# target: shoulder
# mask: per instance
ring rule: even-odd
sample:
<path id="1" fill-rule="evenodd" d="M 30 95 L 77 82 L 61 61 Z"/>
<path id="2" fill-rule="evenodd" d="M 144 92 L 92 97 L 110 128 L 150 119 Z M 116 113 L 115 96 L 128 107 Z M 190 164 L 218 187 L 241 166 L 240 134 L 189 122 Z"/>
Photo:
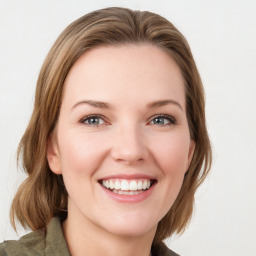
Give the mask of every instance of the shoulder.
<path id="1" fill-rule="evenodd" d="M 174 252 L 167 247 L 163 242 L 162 242 L 158 244 L 154 244 L 152 247 L 152 250 L 153 256 L 180 256 Z"/>
<path id="2" fill-rule="evenodd" d="M 64 238 L 61 226 L 61 222 L 59 218 L 53 218 L 50 222 L 45 230 L 37 231 L 32 232 L 22 237 L 16 241 L 6 241 L 0 244 L 0 256 L 44 256 L 70 256 L 66 242 Z"/>
<path id="3" fill-rule="evenodd" d="M 3 256 L 15 256 L 22 255 L 27 256 L 44 255 L 44 251 L 45 237 L 44 232 L 32 232 L 20 238 L 19 240 L 15 241 L 14 240 L 6 241 L 0 244 L 0 255 Z"/>

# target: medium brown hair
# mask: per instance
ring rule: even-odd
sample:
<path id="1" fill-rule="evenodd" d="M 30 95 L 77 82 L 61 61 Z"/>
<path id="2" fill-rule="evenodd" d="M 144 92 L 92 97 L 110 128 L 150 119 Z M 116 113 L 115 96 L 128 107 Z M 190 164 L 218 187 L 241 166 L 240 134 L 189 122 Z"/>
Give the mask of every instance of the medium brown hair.
<path id="1" fill-rule="evenodd" d="M 167 214 L 159 223 L 155 237 L 155 242 L 160 241 L 174 233 L 179 233 L 183 232 L 191 217 L 193 209 L 195 191 L 205 178 L 210 168 L 212 158 L 211 149 L 206 127 L 204 92 L 201 80 L 188 43 L 181 33 L 166 19 L 156 14 L 145 11 L 133 11 L 129 9 L 112 7 L 92 12 L 71 23 L 62 33 L 52 47 L 43 65 L 38 79 L 35 97 L 34 109 L 29 123 L 19 145 L 18 156 L 22 161 L 24 170 L 28 175 L 27 179 L 21 184 L 13 201 L 11 211 L 11 220 L 15 229 L 15 216 L 24 227 L 28 227 L 34 230 L 44 229 L 54 215 L 64 219 L 67 215 L 67 200 L 68 196 L 59 176 L 53 173 L 50 169 L 46 157 L 48 140 L 54 130 L 58 117 L 62 98 L 64 82 L 71 68 L 83 53 L 98 46 L 147 43 L 163 49 L 170 54 L 180 68 L 183 77 L 186 97 L 186 111 L 191 137 L 196 143 L 194 154 L 189 170 L 185 174 L 184 181 L 179 194 L 173 205 Z"/>

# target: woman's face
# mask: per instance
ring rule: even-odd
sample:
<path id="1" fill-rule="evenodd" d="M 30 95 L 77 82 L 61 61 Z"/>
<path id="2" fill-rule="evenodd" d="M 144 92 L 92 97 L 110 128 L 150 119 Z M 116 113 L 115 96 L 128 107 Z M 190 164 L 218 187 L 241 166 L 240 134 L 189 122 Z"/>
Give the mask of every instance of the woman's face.
<path id="1" fill-rule="evenodd" d="M 180 190 L 185 173 L 188 169 L 194 150 L 194 144 L 190 137 L 185 108 L 185 96 L 183 80 L 179 69 L 171 57 L 159 48 L 145 44 L 143 45 L 132 45 L 101 47 L 86 52 L 74 65 L 68 75 L 65 83 L 63 99 L 55 132 L 48 147 L 48 161 L 53 172 L 63 175 L 64 182 L 69 195 L 68 202 L 68 221 L 74 219 L 82 227 L 99 228 L 107 232 L 121 236 L 137 236 L 155 232 L 158 223 L 171 208 Z"/>

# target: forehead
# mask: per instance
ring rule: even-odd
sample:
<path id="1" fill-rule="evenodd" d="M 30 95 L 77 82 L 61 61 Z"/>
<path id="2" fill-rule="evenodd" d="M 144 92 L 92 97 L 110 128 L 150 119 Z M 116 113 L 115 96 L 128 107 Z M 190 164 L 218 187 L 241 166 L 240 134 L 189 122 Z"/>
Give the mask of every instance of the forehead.
<path id="1" fill-rule="evenodd" d="M 64 98 L 75 101 L 81 100 L 81 97 L 98 100 L 107 101 L 115 100 L 119 99 L 120 102 L 131 100 L 140 102 L 141 97 L 150 101 L 154 101 L 156 99 L 169 97 L 179 98 L 181 104 L 185 105 L 185 96 L 183 79 L 179 68 L 170 55 L 165 51 L 158 47 L 147 44 L 129 44 L 118 46 L 102 46 L 88 51 L 81 56 L 71 69 L 66 79 L 64 87 Z"/>

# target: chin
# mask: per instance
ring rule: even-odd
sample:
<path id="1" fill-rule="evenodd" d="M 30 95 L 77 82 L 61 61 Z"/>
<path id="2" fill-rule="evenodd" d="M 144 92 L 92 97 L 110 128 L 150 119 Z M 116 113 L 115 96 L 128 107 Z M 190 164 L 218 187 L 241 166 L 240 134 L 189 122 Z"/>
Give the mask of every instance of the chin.
<path id="1" fill-rule="evenodd" d="M 152 221 L 152 217 L 150 216 L 146 217 L 137 215 L 135 216 L 130 216 L 125 215 L 127 216 L 119 216 L 115 218 L 113 218 L 113 223 L 111 220 L 111 222 L 106 220 L 104 225 L 106 231 L 118 236 L 129 237 L 135 237 L 144 236 L 148 234 L 155 234 L 157 227 L 157 223 L 153 223 Z"/>

